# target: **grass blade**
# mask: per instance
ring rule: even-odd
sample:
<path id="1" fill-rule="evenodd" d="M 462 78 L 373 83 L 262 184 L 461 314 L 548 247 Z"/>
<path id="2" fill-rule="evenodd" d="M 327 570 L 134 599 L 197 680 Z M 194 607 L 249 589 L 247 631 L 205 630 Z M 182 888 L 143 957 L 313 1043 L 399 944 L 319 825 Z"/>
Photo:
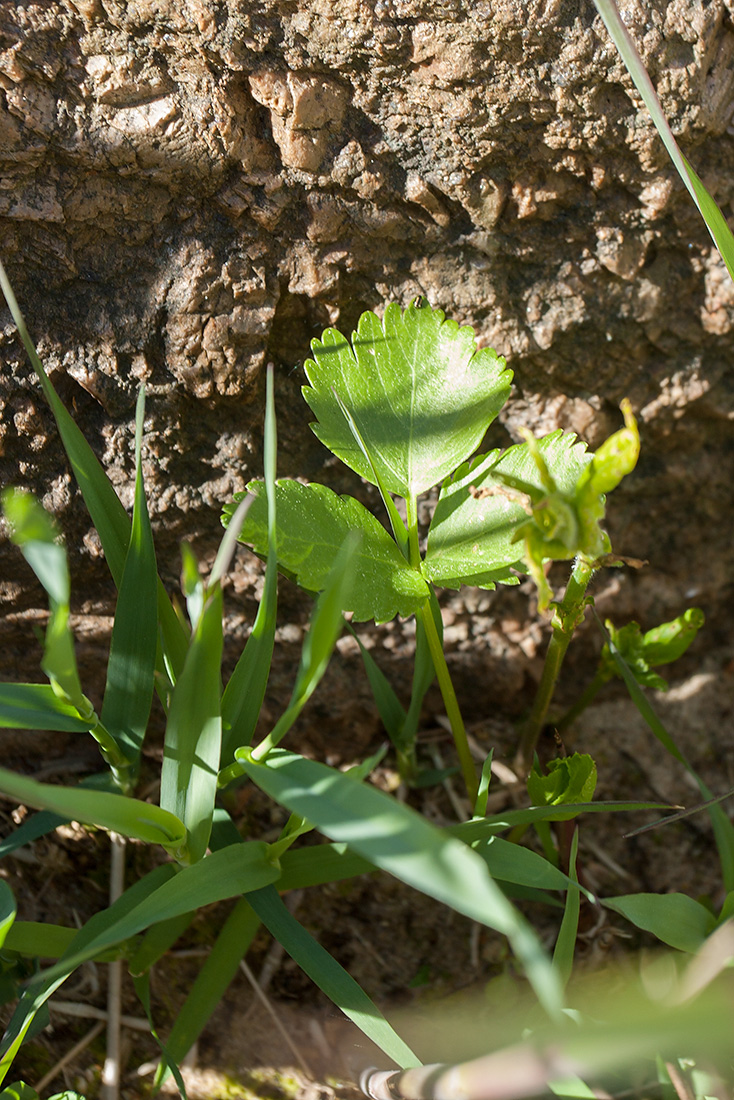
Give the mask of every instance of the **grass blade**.
<path id="1" fill-rule="evenodd" d="M 0 727 L 35 730 L 50 730 L 64 732 L 81 733 L 88 732 L 96 722 L 94 714 L 85 719 L 81 717 L 76 707 L 58 697 L 50 685 L 40 684 L 28 684 L 0 683 Z"/>
<path id="2" fill-rule="evenodd" d="M 8 885 L 4 880 L 0 879 L 0 948 L 2 948 L 13 925 L 17 911 L 14 897 L 12 891 Z"/>
<path id="3" fill-rule="evenodd" d="M 68 458 L 93 523 L 99 535 L 107 563 L 116 586 L 120 585 L 130 538 L 131 522 L 114 489 L 88 443 L 56 393 L 47 375 L 26 328 L 25 322 L 4 268 L 0 261 L 0 285 L 26 351 L 39 379 L 45 397 L 51 408 Z M 182 664 L 187 638 L 159 579 L 157 583 L 157 603 L 163 646 L 172 667 L 177 670 Z"/>
<path id="4" fill-rule="evenodd" d="M 194 1044 L 238 971 L 240 961 L 248 950 L 260 925 L 260 921 L 246 899 L 240 899 L 225 923 L 202 967 L 184 1003 L 179 1012 L 166 1042 L 166 1051 L 173 1063 L 179 1064 Z M 169 1069 L 163 1060 L 155 1077 L 154 1088 L 158 1089 L 168 1075 Z"/>
<path id="5" fill-rule="evenodd" d="M 54 812 L 69 820 L 99 827 L 148 843 L 160 844 L 167 848 L 176 850 L 183 843 L 185 836 L 184 826 L 178 818 L 165 810 L 140 800 L 106 792 L 44 784 L 4 769 L 0 769 L 0 791 L 26 805 Z"/>
<path id="6" fill-rule="evenodd" d="M 268 859 L 268 846 L 263 842 L 246 842 L 213 854 L 176 873 L 172 864 L 164 865 L 140 880 L 109 908 L 95 915 L 76 935 L 66 955 L 56 964 L 33 978 L 17 1007 L 3 1041 L 3 1057 L 0 1063 L 0 1083 L 4 1077 L 36 1012 L 52 994 L 81 963 L 98 956 L 108 948 L 125 941 L 157 922 L 170 919 L 205 905 L 263 887 L 279 878 L 279 869 Z"/>
<path id="7" fill-rule="evenodd" d="M 344 626 L 343 610 L 346 605 L 352 582 L 351 567 L 360 545 L 360 535 L 354 532 L 348 536 L 339 552 L 326 585 L 318 599 L 311 618 L 309 630 L 303 645 L 299 670 L 288 708 L 278 721 L 274 729 L 254 750 L 256 760 L 263 759 L 272 748 L 279 743 L 294 723 L 324 674 L 337 640 Z"/>
<path id="8" fill-rule="evenodd" d="M 157 644 L 157 572 L 152 532 L 146 502 L 141 459 L 141 451 L 144 415 L 144 392 L 141 388 L 136 411 L 136 474 L 134 504 L 131 533 L 121 578 L 112 634 L 101 720 L 131 762 L 134 778 L 152 703 Z"/>
<path id="9" fill-rule="evenodd" d="M 248 901 L 259 918 L 288 953 L 329 998 L 375 1043 L 402 1068 L 421 1065 L 419 1061 L 410 1049 L 400 1038 L 364 991 L 330 954 L 311 936 L 288 910 L 273 886 L 248 894 Z"/>
<path id="10" fill-rule="evenodd" d="M 267 510 L 268 551 L 263 593 L 252 630 L 242 654 L 226 686 L 222 700 L 223 742 L 221 766 L 228 766 L 232 762 L 236 747 L 250 744 L 262 706 L 271 666 L 276 626 L 277 594 L 276 495 L 275 489 L 277 446 L 277 432 L 274 401 L 273 370 L 269 365 L 267 373 L 264 443 L 264 473 Z"/>
<path id="11" fill-rule="evenodd" d="M 562 1010 L 558 979 L 533 930 L 497 887 L 482 859 L 466 845 L 430 825 L 424 818 L 386 794 L 324 765 L 278 749 L 271 752 L 264 766 L 247 753 L 236 754 L 249 776 L 274 799 L 311 822 L 333 841 L 343 842 L 360 855 L 411 886 L 467 916 L 506 935 L 523 965 L 541 1003 L 553 1017 Z"/>
<path id="12" fill-rule="evenodd" d="M 572 973 L 580 910 L 580 888 L 572 886 L 567 892 L 565 910 L 554 949 L 553 964 L 557 971 L 564 989 L 567 985 Z M 575 828 L 572 840 L 569 861 L 569 877 L 573 883 L 578 883 L 576 864 L 578 849 L 579 830 Z"/>
<path id="13" fill-rule="evenodd" d="M 188 835 L 185 862 L 195 862 L 204 855 L 209 841 L 217 786 L 217 777 L 221 746 L 221 661 L 223 642 L 221 587 L 217 584 L 214 591 L 209 593 L 194 632 L 184 666 L 174 689 L 166 728 L 163 763 L 161 773 L 161 806 L 184 821 Z"/>
<path id="14" fill-rule="evenodd" d="M 700 212 L 729 272 L 734 280 L 734 238 L 718 206 L 708 192 L 700 179 L 681 152 L 666 118 L 656 92 L 643 63 L 636 46 L 620 15 L 615 0 L 595 0 L 595 4 L 620 55 L 648 110 L 672 161 Z"/>

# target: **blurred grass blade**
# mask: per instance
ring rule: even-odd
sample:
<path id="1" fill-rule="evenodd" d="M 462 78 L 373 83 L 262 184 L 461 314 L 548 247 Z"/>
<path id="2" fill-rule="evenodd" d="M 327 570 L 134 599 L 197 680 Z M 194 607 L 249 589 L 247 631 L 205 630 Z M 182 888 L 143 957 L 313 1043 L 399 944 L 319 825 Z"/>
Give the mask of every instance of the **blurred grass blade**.
<path id="1" fill-rule="evenodd" d="M 17 910 L 15 900 L 12 891 L 6 882 L 0 878 L 0 949 L 2 948 L 11 929 L 15 920 Z"/>
<path id="2" fill-rule="evenodd" d="M 310 622 L 309 630 L 303 644 L 298 674 L 289 705 L 273 730 L 254 750 L 255 759 L 262 759 L 283 738 L 294 723 L 324 674 L 335 645 L 344 625 L 343 610 L 347 604 L 353 580 L 351 567 L 361 542 L 359 533 L 353 532 L 347 538 L 337 556 L 327 583 L 317 600 Z"/>
<path id="3" fill-rule="evenodd" d="M 0 683 L 0 728 L 7 728 L 82 733 L 89 731 L 96 722 L 93 714 L 85 719 L 80 716 L 77 708 L 60 698 L 49 684 L 22 684 Z"/>
<path id="4" fill-rule="evenodd" d="M 439 900 L 451 908 L 506 935 L 526 971 L 540 1001 L 552 1017 L 560 1014 L 562 1003 L 558 979 L 535 933 L 494 883 L 483 860 L 466 845 L 434 827 L 408 807 L 376 789 L 326 766 L 279 749 L 273 750 L 263 766 L 249 752 L 236 753 L 247 774 L 274 799 L 311 822 L 330 839 L 344 843 L 365 858 L 421 892 Z"/>
<path id="5" fill-rule="evenodd" d="M 231 765 L 236 747 L 250 744 L 262 706 L 271 666 L 276 626 L 277 591 L 276 495 L 275 488 L 277 453 L 277 428 L 275 412 L 273 368 L 269 364 L 266 377 L 266 402 L 264 440 L 264 474 L 267 509 L 268 550 L 263 592 L 250 636 L 227 684 L 222 699 L 223 743 L 220 767 Z M 239 536 L 239 524 L 235 528 Z"/>
<path id="6" fill-rule="evenodd" d="M 712 792 L 700 777 L 677 747 L 672 737 L 655 712 L 630 669 L 592 607 L 594 616 L 605 638 L 609 651 L 632 700 L 641 715 L 655 736 L 674 758 L 682 764 L 697 784 L 703 796 L 709 803 L 706 808 L 711 821 L 721 865 L 723 881 L 727 892 L 734 890 L 734 826 L 720 804 L 715 801 Z"/>
<path id="7" fill-rule="evenodd" d="M 311 979 L 371 1040 L 402 1068 L 421 1065 L 419 1061 L 410 1049 L 397 1034 L 364 991 L 330 954 L 316 941 L 290 913 L 274 887 L 270 886 L 249 894 L 247 900 L 265 926 Z"/>
<path id="8" fill-rule="evenodd" d="M 555 946 L 553 956 L 553 964 L 557 971 L 564 990 L 572 974 L 580 910 L 580 888 L 571 886 L 567 891 L 565 909 Z M 574 883 L 578 883 L 576 864 L 578 850 L 579 832 L 578 827 L 574 830 L 569 859 L 569 877 Z"/>
<path id="9" fill-rule="evenodd" d="M 157 572 L 152 532 L 147 508 L 142 470 L 141 453 L 144 418 L 144 392 L 141 387 L 136 410 L 136 479 L 131 533 L 120 583 L 111 639 L 105 691 L 101 712 L 101 722 L 119 744 L 130 762 L 135 775 L 152 703 L 158 634 L 157 629 Z"/>
<path id="10" fill-rule="evenodd" d="M 636 46 L 620 15 L 615 0 L 595 0 L 595 4 L 651 116 L 672 161 L 698 208 L 730 274 L 734 280 L 734 238 L 718 206 L 706 189 L 698 176 L 681 152 L 666 118 L 656 92 L 643 63 Z"/>
<path id="11" fill-rule="evenodd" d="M 249 948 L 260 925 L 260 920 L 245 899 L 240 899 L 225 923 L 177 1015 L 166 1043 L 166 1051 L 173 1064 L 180 1064 L 198 1038 L 237 972 L 241 960 Z M 155 1089 L 159 1088 L 168 1075 L 169 1069 L 163 1061 L 157 1072 L 154 1084 Z"/>
<path id="12" fill-rule="evenodd" d="M 217 584 L 207 595 L 206 602 L 191 640 L 185 663 L 172 695 L 164 742 L 164 757 L 161 772 L 161 806 L 184 821 L 188 835 L 185 862 L 194 862 L 204 856 L 209 840 L 217 786 L 218 767 L 221 748 L 221 663 L 223 640 L 221 587 Z"/>
<path id="13" fill-rule="evenodd" d="M 184 826 L 177 817 L 163 809 L 139 800 L 107 792 L 44 784 L 4 769 L 0 769 L 0 791 L 26 805 L 39 809 L 50 810 L 68 819 L 110 830 L 147 843 L 161 844 L 168 849 L 174 850 L 181 846 L 185 838 Z"/>
<path id="14" fill-rule="evenodd" d="M 69 461 L 95 528 L 98 533 L 113 580 L 118 588 L 121 582 L 130 537 L 131 525 L 127 514 L 114 489 L 88 443 L 56 393 L 47 375 L 29 335 L 21 312 L 4 268 L 0 261 L 0 285 L 24 346 L 41 384 L 42 389 L 53 413 Z M 182 664 L 186 641 L 185 635 L 159 579 L 157 583 L 157 604 L 163 644 L 171 664 L 176 669 Z"/>

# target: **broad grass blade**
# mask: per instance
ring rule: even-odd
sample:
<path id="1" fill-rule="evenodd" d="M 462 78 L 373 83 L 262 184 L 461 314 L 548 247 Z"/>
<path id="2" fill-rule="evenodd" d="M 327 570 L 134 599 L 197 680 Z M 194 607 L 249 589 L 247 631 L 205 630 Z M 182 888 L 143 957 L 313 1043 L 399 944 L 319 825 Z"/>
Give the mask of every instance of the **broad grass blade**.
<path id="1" fill-rule="evenodd" d="M 25 956 L 49 959 L 60 958 L 67 950 L 78 933 L 78 929 L 42 922 L 18 921 L 9 930 L 4 945 L 6 950 L 13 951 Z"/>
<path id="2" fill-rule="evenodd" d="M 578 886 L 571 885 L 567 892 L 564 914 L 553 953 L 553 964 L 559 975 L 562 986 L 565 990 L 572 973 L 580 910 L 580 890 Z M 576 828 L 572 839 L 569 862 L 569 877 L 572 883 L 578 884 L 576 865 L 578 849 L 579 830 Z"/>
<path id="3" fill-rule="evenodd" d="M 280 859 L 282 875 L 277 884 L 279 891 L 283 891 L 339 881 L 378 870 L 375 865 L 349 849 L 346 844 L 324 844 L 286 851 Z"/>
<path id="4" fill-rule="evenodd" d="M 615 0 L 595 0 L 596 6 L 648 110 L 672 161 L 700 212 L 729 272 L 734 280 L 734 238 L 722 213 L 696 173 L 681 152 L 666 118 L 656 92 L 633 40 L 621 18 Z"/>
<path id="5" fill-rule="evenodd" d="M 716 925 L 716 918 L 704 905 L 681 893 L 658 894 L 638 893 L 638 894 L 602 899 L 602 904 L 625 917 L 634 925 L 655 935 L 660 941 L 680 950 L 694 953 L 699 950 Z"/>
<path id="6" fill-rule="evenodd" d="M 221 746 L 221 661 L 223 640 L 221 587 L 217 584 L 209 594 L 193 635 L 184 666 L 173 692 L 166 729 L 161 777 L 161 806 L 182 820 L 187 830 L 185 861 L 193 863 L 202 858 L 209 842 L 217 785 L 217 777 Z"/>
<path id="7" fill-rule="evenodd" d="M 131 533 L 119 586 L 119 591 L 111 640 L 104 698 L 100 716 L 102 723 L 121 747 L 135 775 L 152 703 L 158 638 L 157 623 L 157 572 L 152 532 L 146 502 L 141 459 L 141 451 L 144 415 L 144 393 L 141 388 L 136 411 L 136 479 Z"/>
<path id="8" fill-rule="evenodd" d="M 50 685 L 42 684 L 22 684 L 0 683 L 0 727 L 35 730 L 50 730 L 63 732 L 82 733 L 89 731 L 95 723 L 96 719 L 94 715 L 82 719 L 76 707 L 58 697 Z"/>
<path id="9" fill-rule="evenodd" d="M 419 1060 L 392 1028 L 379 1010 L 361 988 L 341 966 L 303 927 L 290 913 L 273 886 L 249 894 L 247 900 L 259 918 L 288 953 L 318 986 L 365 1034 L 402 1068 L 420 1065 Z"/>
<path id="10" fill-rule="evenodd" d="M 122 835 L 175 850 L 183 844 L 185 837 L 185 827 L 177 817 L 163 809 L 139 800 L 107 792 L 43 784 L 5 769 L 0 769 L 0 791 L 29 806 L 39 809 L 49 810 L 68 819 L 114 831 Z"/>
<path id="11" fill-rule="evenodd" d="M 420 815 L 378 790 L 326 766 L 280 750 L 273 750 L 263 766 L 246 754 L 236 754 L 249 777 L 276 800 L 307 819 L 332 840 L 342 842 L 380 868 L 453 909 L 506 935 L 523 965 L 541 1003 L 553 1017 L 561 1011 L 562 1004 L 558 979 L 533 930 L 497 887 L 482 859 L 463 843 L 433 827 Z"/>
<path id="12" fill-rule="evenodd" d="M 241 656 L 226 686 L 222 700 L 223 739 L 221 767 L 229 766 L 239 745 L 250 745 L 262 706 L 271 666 L 276 627 L 277 597 L 276 493 L 275 487 L 277 452 L 277 430 L 274 401 L 273 368 L 269 366 L 267 372 L 265 424 L 264 435 L 264 477 L 267 511 L 267 559 L 263 593 L 252 630 Z"/>
<path id="13" fill-rule="evenodd" d="M 245 898 L 240 899 L 225 923 L 202 967 L 183 1005 L 179 1011 L 166 1043 L 166 1051 L 173 1063 L 179 1064 L 194 1044 L 238 971 L 240 961 L 248 950 L 260 925 L 260 920 Z M 163 1061 L 155 1077 L 154 1088 L 158 1088 L 168 1076 L 169 1068 Z"/>

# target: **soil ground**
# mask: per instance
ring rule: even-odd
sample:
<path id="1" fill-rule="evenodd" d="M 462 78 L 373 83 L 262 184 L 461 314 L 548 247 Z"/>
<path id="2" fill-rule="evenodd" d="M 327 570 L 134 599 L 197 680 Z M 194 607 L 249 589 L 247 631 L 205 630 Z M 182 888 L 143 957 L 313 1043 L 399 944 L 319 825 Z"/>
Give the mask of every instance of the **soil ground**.
<path id="1" fill-rule="evenodd" d="M 381 874 L 300 892 L 289 899 L 297 916 L 356 978 L 427 1061 L 462 1059 L 495 1045 L 497 1026 L 523 988 L 503 940 Z M 361 1069 L 386 1062 L 261 930 L 246 959 L 270 1002 L 270 1010 L 257 998 L 244 972 L 236 977 L 193 1052 L 184 1074 L 190 1097 L 206 1100 L 257 1096 L 300 1100 L 349 1095 Z M 714 842 L 705 813 L 628 840 L 622 834 L 654 818 L 655 814 L 587 815 L 580 824 L 580 866 L 587 886 L 602 897 L 644 891 L 680 891 L 720 906 L 723 896 Z M 566 748 L 593 754 L 600 772 L 596 798 L 629 798 L 692 806 L 700 797 L 683 770 L 655 740 L 619 685 L 610 685 L 574 728 Z M 19 919 L 78 925 L 105 905 L 109 854 L 108 838 L 69 826 L 6 859 L 2 866 L 19 902 Z M 696 650 L 683 661 L 669 693 L 654 696 L 655 706 L 679 746 L 717 794 L 734 785 L 734 743 L 731 720 L 734 698 L 734 654 L 724 649 L 709 657 Z M 351 642 L 343 640 L 334 663 L 295 733 L 294 747 L 329 763 L 348 763 L 380 745 L 380 727 Z M 13 1073 L 37 1085 L 97 1024 L 94 1019 L 69 1016 L 68 1002 L 101 1011 L 105 1008 L 106 966 L 89 964 L 76 972 L 51 1002 L 51 1026 L 23 1048 Z M 232 904 L 222 904 L 200 912 L 184 937 L 155 968 L 152 981 L 154 1016 L 161 1035 L 166 1034 Z M 576 955 L 583 970 L 610 968 L 616 961 L 634 959 L 653 942 L 614 914 L 587 905 Z M 462 688 L 471 734 L 482 753 L 494 745 L 496 761 L 510 763 L 517 743 L 512 715 L 481 716 L 487 696 L 457 644 L 450 659 L 460 693 Z M 141 1023 L 123 1028 L 123 1097 L 132 1100 L 147 1093 L 157 1052 L 130 982 L 123 988 L 123 1012 Z M 96 1097 L 104 1054 L 103 1028 L 44 1085 L 45 1094 L 69 1086 Z M 275 836 L 285 817 L 257 792 L 245 786 L 233 807 L 236 819 L 261 837 Z M 441 698 L 433 690 L 427 699 L 420 753 L 432 763 L 451 762 L 451 743 L 440 722 Z M 440 824 L 457 819 L 458 783 L 400 795 Z M 47 778 L 68 783 L 96 765 L 88 746 L 70 742 L 58 745 L 58 757 L 47 762 Z M 277 711 L 292 674 L 299 641 L 285 631 L 263 717 Z M 399 681 L 410 627 L 397 625 L 387 638 L 392 649 L 374 653 L 386 669 L 396 668 Z M 552 948 L 561 912 L 526 904 L 526 913 Z M 145 871 L 148 852 L 131 845 L 128 851 L 128 878 Z M 496 781 L 491 795 L 497 810 L 523 797 Z M 3 804 L 0 819 L 4 836 L 22 819 L 25 811 Z M 388 757 L 374 779 L 389 790 L 399 783 Z M 6 762 L 23 768 L 22 743 L 6 743 Z M 337 681 L 350 681 L 354 688 L 350 700 L 329 693 Z M 146 764 L 154 784 L 159 752 L 154 747 Z M 461 615 L 447 609 L 446 622 L 461 622 Z M 517 679 L 509 661 L 505 674 L 510 682 Z M 448 1026 L 469 1017 L 470 1026 Z M 526 654 L 536 644 L 524 638 Z"/>

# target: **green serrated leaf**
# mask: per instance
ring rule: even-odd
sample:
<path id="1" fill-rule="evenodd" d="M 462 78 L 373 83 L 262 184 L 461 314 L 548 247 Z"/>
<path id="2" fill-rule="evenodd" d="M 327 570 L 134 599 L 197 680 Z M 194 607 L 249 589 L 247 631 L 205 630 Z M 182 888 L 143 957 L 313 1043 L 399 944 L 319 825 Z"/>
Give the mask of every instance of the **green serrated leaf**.
<path id="1" fill-rule="evenodd" d="M 443 485 L 429 531 L 426 554 L 422 569 L 424 576 L 437 585 L 456 589 L 463 583 L 491 589 L 498 583 L 516 583 L 512 571 L 526 572 L 522 545 L 516 541 L 517 530 L 527 521 L 528 495 L 533 492 L 540 499 L 547 492 L 528 443 L 514 445 L 503 453 L 496 451 L 476 457 L 460 467 Z M 558 430 L 538 441 L 537 448 L 551 472 L 560 492 L 570 494 L 592 457 L 574 434 Z M 509 480 L 522 487 L 508 487 Z"/>
<path id="2" fill-rule="evenodd" d="M 420 574 L 409 566 L 394 541 L 371 513 L 352 497 L 338 495 L 326 487 L 318 484 L 303 485 L 291 479 L 276 482 L 277 520 L 277 544 L 279 565 L 305 589 L 319 593 L 325 586 L 337 554 L 350 532 L 358 531 L 363 539 L 352 564 L 353 582 L 345 610 L 352 611 L 356 622 L 374 619 L 378 623 L 389 621 L 398 614 L 406 616 L 414 613 L 429 596 L 428 586 Z M 263 483 L 251 482 L 247 488 L 256 498 L 246 518 L 240 537 L 260 554 L 267 553 L 267 509 Z M 226 523 L 233 513 L 234 506 L 227 506 L 222 519 Z"/>
<path id="3" fill-rule="evenodd" d="M 592 757 L 587 754 L 574 753 L 573 755 L 552 760 L 547 765 L 548 774 L 543 775 L 534 768 L 528 777 L 527 786 L 531 800 L 535 806 L 558 805 L 573 803 L 590 802 L 595 791 L 597 776 L 597 769 Z"/>
<path id="4" fill-rule="evenodd" d="M 387 304 L 382 323 L 374 313 L 363 313 L 351 342 L 332 328 L 311 343 L 314 359 L 305 361 L 305 369 L 311 385 L 302 391 L 318 422 L 311 426 L 319 439 L 340 459 L 373 484 L 376 470 L 386 490 L 410 499 L 441 481 L 478 446 L 488 427 L 508 398 L 512 376 L 503 359 L 490 349 L 477 350 L 474 332 L 453 322 L 424 302 L 413 302 L 403 313 L 397 303 Z M 371 462 L 365 457 L 333 392 L 345 403 L 369 451 Z"/>

